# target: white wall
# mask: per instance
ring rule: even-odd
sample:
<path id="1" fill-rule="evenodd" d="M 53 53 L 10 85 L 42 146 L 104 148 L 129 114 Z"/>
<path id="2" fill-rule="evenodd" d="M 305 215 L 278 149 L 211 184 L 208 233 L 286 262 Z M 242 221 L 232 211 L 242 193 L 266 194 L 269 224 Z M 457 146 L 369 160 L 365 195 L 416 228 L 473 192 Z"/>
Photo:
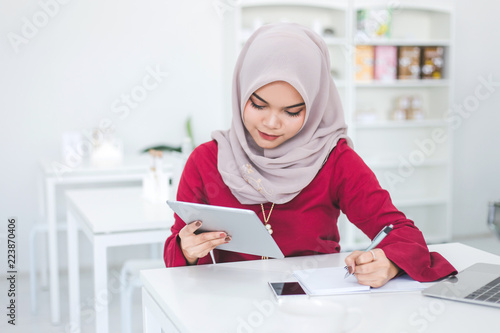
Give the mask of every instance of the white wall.
<path id="1" fill-rule="evenodd" d="M 183 125 L 187 115 L 192 115 L 196 142 L 200 143 L 209 139 L 211 130 L 227 127 L 227 117 L 222 110 L 230 89 L 222 84 L 223 62 L 223 20 L 213 7 L 214 1 L 197 0 L 184 2 L 163 0 L 125 1 L 110 0 L 94 1 L 69 1 L 25 44 L 21 44 L 16 54 L 6 35 L 11 32 L 21 35 L 24 17 L 31 21 L 41 10 L 39 2 L 32 0 L 0 0 L 0 150 L 2 158 L 0 165 L 0 219 L 5 222 L 8 216 L 18 216 L 18 264 L 21 270 L 26 270 L 28 263 L 28 235 L 32 225 L 39 217 L 39 205 L 36 181 L 37 160 L 42 157 L 58 159 L 61 133 L 68 130 L 80 130 L 98 127 L 101 120 L 108 117 L 116 127 L 117 134 L 124 142 L 126 152 L 135 152 L 147 145 L 164 142 L 178 145 L 183 135 Z M 487 201 L 500 198 L 500 156 L 498 148 L 500 144 L 500 87 L 496 87 L 490 98 L 483 101 L 455 132 L 454 203 L 454 234 L 459 236 L 487 232 L 485 222 Z M 496 82 L 500 81 L 500 45 L 495 35 L 500 27 L 497 16 L 500 11 L 500 3 L 483 0 L 472 2 L 458 0 L 457 5 L 456 83 L 455 102 L 461 103 L 476 90 L 479 75 L 486 78 L 491 74 Z M 148 94 L 147 98 L 121 120 L 112 110 L 112 104 L 123 94 L 129 94 L 147 73 L 146 68 L 158 66 L 169 74 L 159 86 Z M 0 222 L 0 234 L 6 234 L 5 223 Z"/>
<path id="2" fill-rule="evenodd" d="M 460 105 L 470 96 L 474 96 L 476 87 L 480 84 L 478 77 L 488 78 L 490 75 L 496 83 L 494 90 L 488 98 L 481 100 L 477 108 L 466 118 L 455 132 L 454 139 L 454 159 L 453 230 L 455 236 L 465 236 L 488 232 L 486 225 L 487 201 L 500 199 L 500 43 L 498 38 L 500 3 L 496 1 L 479 0 L 471 2 L 464 0 L 458 0 L 457 4 L 456 45 L 456 81 L 455 102 Z"/>
<path id="3" fill-rule="evenodd" d="M 18 217 L 18 267 L 22 270 L 28 267 L 28 235 L 33 224 L 39 217 L 39 204 L 36 187 L 38 159 L 44 157 L 59 161 L 60 135 L 67 130 L 83 130 L 99 127 L 100 121 L 107 118 L 115 125 L 118 138 L 123 139 L 125 152 L 133 153 L 146 146 L 158 143 L 180 144 L 184 135 L 184 123 L 189 114 L 192 118 L 196 144 L 209 140 L 211 130 L 223 128 L 223 115 L 221 98 L 222 46 L 222 20 L 213 7 L 211 1 L 200 0 L 188 1 L 150 0 L 135 1 L 125 0 L 78 1 L 58 0 L 62 5 L 50 7 L 54 14 L 44 26 L 27 38 L 27 43 L 19 44 L 17 53 L 9 40 L 9 32 L 22 36 L 23 17 L 33 23 L 33 15 L 43 24 L 43 14 L 40 3 L 59 3 L 54 0 L 0 0 L 0 149 L 1 153 L 0 174 L 0 233 L 6 233 L 6 218 L 13 215 Z M 113 112 L 112 103 L 141 83 L 149 68 L 156 69 L 169 74 L 127 117 L 119 118 L 123 113 Z"/>

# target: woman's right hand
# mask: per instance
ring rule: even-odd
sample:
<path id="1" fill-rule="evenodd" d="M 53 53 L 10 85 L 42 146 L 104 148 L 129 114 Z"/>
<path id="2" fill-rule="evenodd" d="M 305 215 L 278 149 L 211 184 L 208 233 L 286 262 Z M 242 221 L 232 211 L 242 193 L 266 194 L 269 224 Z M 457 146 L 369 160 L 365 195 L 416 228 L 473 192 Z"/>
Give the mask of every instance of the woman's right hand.
<path id="1" fill-rule="evenodd" d="M 188 264 L 192 265 L 196 264 L 198 259 L 205 256 L 216 247 L 222 244 L 227 243 L 231 240 L 231 237 L 224 232 L 206 232 L 199 234 L 193 233 L 202 226 L 202 221 L 195 221 L 186 225 L 179 231 L 180 245 L 184 256 Z"/>

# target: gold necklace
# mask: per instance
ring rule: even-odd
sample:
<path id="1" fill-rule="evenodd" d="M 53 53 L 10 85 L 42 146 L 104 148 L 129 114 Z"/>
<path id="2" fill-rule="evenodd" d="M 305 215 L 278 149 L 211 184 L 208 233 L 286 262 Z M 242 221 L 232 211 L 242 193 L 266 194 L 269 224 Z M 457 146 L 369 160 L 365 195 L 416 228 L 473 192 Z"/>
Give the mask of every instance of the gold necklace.
<path id="1" fill-rule="evenodd" d="M 261 204 L 262 214 L 263 212 L 263 217 L 265 224 L 265 226 L 269 233 L 270 234 L 272 235 L 273 232 L 271 224 L 268 224 L 268 222 L 272 213 L 275 203 L 273 203 L 269 213 L 267 217 L 266 219 L 266 217 L 263 204 Z"/>
<path id="2" fill-rule="evenodd" d="M 264 207 L 262 203 L 261 202 L 261 207 L 263 215 L 263 217 L 266 229 L 268 230 L 269 234 L 273 235 L 273 230 L 271 224 L 268 223 L 269 220 L 273 210 L 275 203 L 272 204 L 270 211 L 267 217 L 266 218 Z M 269 259 L 267 256 L 262 256 L 261 259 L 264 260 Z"/>

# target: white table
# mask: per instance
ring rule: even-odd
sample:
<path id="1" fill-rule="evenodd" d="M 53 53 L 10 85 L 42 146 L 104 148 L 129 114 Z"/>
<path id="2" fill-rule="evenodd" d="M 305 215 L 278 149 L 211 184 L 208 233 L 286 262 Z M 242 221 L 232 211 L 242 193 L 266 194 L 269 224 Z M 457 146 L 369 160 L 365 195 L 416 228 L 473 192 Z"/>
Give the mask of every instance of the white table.
<path id="1" fill-rule="evenodd" d="M 68 208 L 67 224 L 68 228 L 68 263 L 70 312 L 70 332 L 79 332 L 80 324 L 80 300 L 78 231 L 80 227 L 93 246 L 94 277 L 94 290 L 95 312 L 96 332 L 108 332 L 108 298 L 110 292 L 118 293 L 120 288 L 108 288 L 107 261 L 107 249 L 114 246 L 159 243 L 164 242 L 170 233 L 170 227 L 173 223 L 173 213 L 166 204 L 152 204 L 142 200 L 142 189 L 138 187 L 131 188 L 93 189 L 67 191 L 66 196 Z"/>
<path id="2" fill-rule="evenodd" d="M 58 206 L 64 203 L 56 201 L 57 191 L 60 189 L 67 189 L 73 187 L 82 185 L 99 187 L 100 186 L 116 186 L 116 184 L 129 183 L 137 184 L 141 182 L 143 177 L 151 163 L 150 157 L 146 155 L 136 155 L 132 156 L 126 156 L 121 166 L 102 168 L 94 167 L 86 162 L 76 168 L 67 167 L 56 161 L 44 160 L 40 163 L 42 176 L 40 178 L 42 181 L 41 187 L 43 207 L 43 213 L 47 226 L 48 231 L 49 273 L 49 281 L 51 316 L 51 322 L 57 325 L 60 321 L 59 267 L 57 230 L 58 226 L 57 221 L 57 216 Z M 176 167 L 182 168 L 182 159 L 180 158 L 171 158 Z M 171 171 L 173 165 L 169 164 L 163 164 L 166 170 Z M 42 282 L 44 279 L 44 274 L 42 274 Z"/>
<path id="3" fill-rule="evenodd" d="M 348 253 L 327 255 L 289 258 L 278 260 L 251 261 L 210 265 L 159 269 L 142 271 L 144 332 L 186 332 L 294 332 L 294 327 L 287 327 L 288 322 L 280 319 L 280 310 L 266 282 L 271 281 L 284 281 L 292 279 L 292 270 L 331 266 L 344 266 L 343 260 Z M 345 308 L 354 309 L 361 314 L 361 321 L 356 328 L 347 332 L 379 332 L 383 333 L 436 332 L 490 332 L 498 327 L 499 310 L 494 308 L 438 299 L 424 296 L 419 291 L 396 293 L 369 293 L 321 297 L 335 302 Z M 459 271 L 477 262 L 500 264 L 500 257 L 459 243 L 452 243 L 429 246 L 431 250 L 439 252 L 451 262 Z"/>

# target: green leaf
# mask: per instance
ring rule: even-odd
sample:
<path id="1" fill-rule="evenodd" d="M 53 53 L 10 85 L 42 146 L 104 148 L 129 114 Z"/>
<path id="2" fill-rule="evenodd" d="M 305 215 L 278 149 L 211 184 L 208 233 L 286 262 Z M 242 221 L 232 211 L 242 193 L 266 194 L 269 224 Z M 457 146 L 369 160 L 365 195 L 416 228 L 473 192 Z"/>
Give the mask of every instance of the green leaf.
<path id="1" fill-rule="evenodd" d="M 193 150 L 195 147 L 194 138 L 192 130 L 191 121 L 191 117 L 188 117 L 187 121 L 186 122 L 186 130 L 187 134 L 191 141 L 192 147 Z"/>

